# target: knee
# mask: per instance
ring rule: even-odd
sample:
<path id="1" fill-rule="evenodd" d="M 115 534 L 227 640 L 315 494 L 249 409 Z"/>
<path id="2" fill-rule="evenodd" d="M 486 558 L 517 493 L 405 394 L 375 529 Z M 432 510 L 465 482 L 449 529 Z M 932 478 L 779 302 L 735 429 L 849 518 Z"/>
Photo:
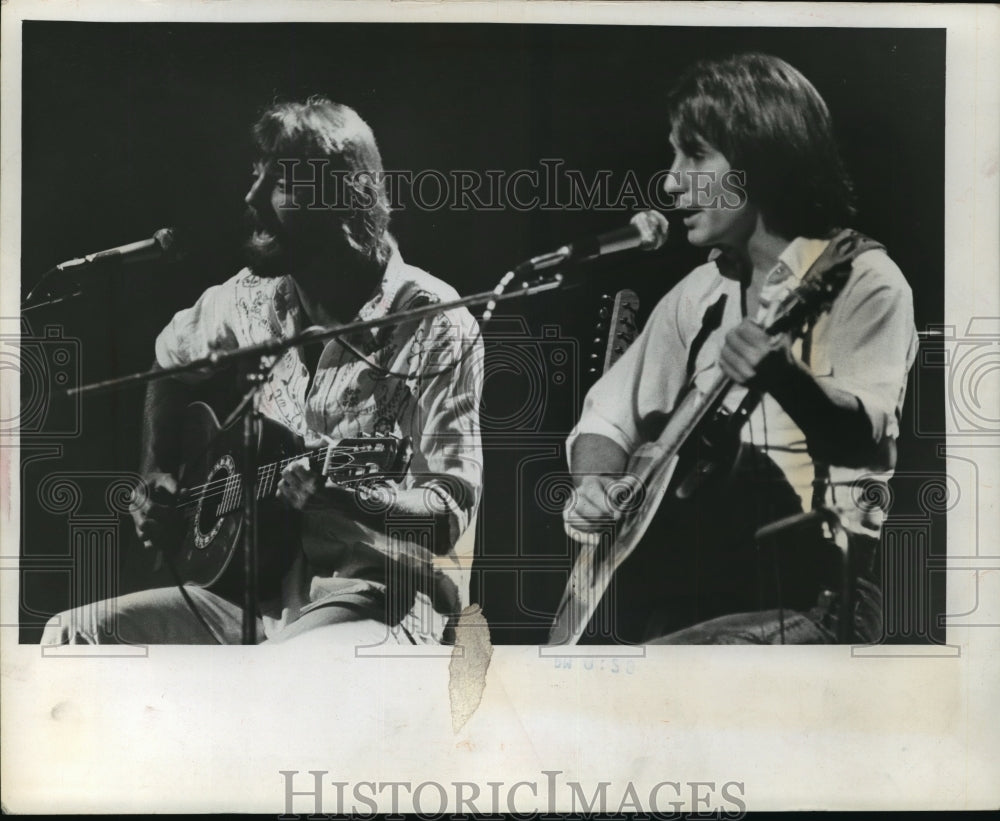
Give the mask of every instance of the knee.
<path id="1" fill-rule="evenodd" d="M 69 621 L 68 617 L 69 613 L 67 610 L 50 618 L 44 628 L 40 643 L 43 645 L 62 645 L 70 643 L 69 638 L 69 631 L 66 626 Z"/>
<path id="2" fill-rule="evenodd" d="M 299 651 L 313 643 L 321 647 L 338 646 L 371 647 L 389 642 L 394 644 L 392 629 L 383 622 L 371 619 L 347 620 L 337 617 L 337 608 L 325 608 L 327 619 L 301 619 L 273 636 L 268 637 L 267 643 L 271 645 L 292 645 Z"/>
<path id="3" fill-rule="evenodd" d="M 119 630 L 120 617 L 111 605 L 110 601 L 106 600 L 63 611 L 49 619 L 44 629 L 40 644 L 47 645 L 106 644 L 120 643 Z"/>
<path id="4" fill-rule="evenodd" d="M 50 618 L 43 631 L 41 645 L 60 645 L 93 644 L 101 643 L 98 637 L 107 631 L 106 625 L 92 611 L 91 607 L 85 606 L 64 611 Z"/>

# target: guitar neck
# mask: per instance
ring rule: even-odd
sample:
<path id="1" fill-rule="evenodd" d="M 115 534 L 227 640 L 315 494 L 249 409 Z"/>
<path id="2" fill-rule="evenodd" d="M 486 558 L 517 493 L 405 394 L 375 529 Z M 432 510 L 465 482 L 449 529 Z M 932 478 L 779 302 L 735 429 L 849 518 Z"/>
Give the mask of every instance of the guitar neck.
<path id="1" fill-rule="evenodd" d="M 668 419 L 656 442 L 665 457 L 676 455 L 708 414 L 715 409 L 735 383 L 721 372 L 706 390 L 702 390 L 692 385 Z"/>
<path id="2" fill-rule="evenodd" d="M 278 483 L 285 468 L 292 463 L 305 458 L 312 464 L 317 461 L 325 462 L 330 449 L 334 445 L 330 445 L 311 450 L 300 454 L 264 464 L 257 467 L 255 484 L 256 492 L 256 498 L 260 500 L 276 494 Z M 243 475 L 239 474 L 233 478 L 239 482 Z"/>
<path id="3" fill-rule="evenodd" d="M 254 485 L 257 501 L 275 496 L 284 469 L 293 462 L 306 458 L 324 477 L 344 486 L 359 482 L 367 482 L 383 479 L 399 479 L 406 466 L 401 463 L 397 451 L 392 454 L 393 464 L 386 465 L 381 459 L 367 460 L 355 460 L 355 455 L 385 457 L 384 444 L 347 444 L 343 443 L 328 445 L 258 466 Z M 211 482 L 213 495 L 221 495 L 217 515 L 224 515 L 237 509 L 242 504 L 243 490 L 243 474 L 237 471 L 221 479 Z M 333 457 L 341 454 L 347 456 L 341 464 L 333 464 Z"/>
<path id="4" fill-rule="evenodd" d="M 188 493 L 193 495 L 206 494 L 219 499 L 215 514 L 221 516 L 237 510 L 243 503 L 243 472 L 233 472 L 221 478 L 213 480 L 207 485 L 188 488 Z M 331 446 L 326 446 L 258 466 L 256 473 L 255 493 L 257 501 L 275 496 L 283 470 L 293 462 L 307 457 L 311 464 L 318 459 L 325 460 L 326 454 Z"/>

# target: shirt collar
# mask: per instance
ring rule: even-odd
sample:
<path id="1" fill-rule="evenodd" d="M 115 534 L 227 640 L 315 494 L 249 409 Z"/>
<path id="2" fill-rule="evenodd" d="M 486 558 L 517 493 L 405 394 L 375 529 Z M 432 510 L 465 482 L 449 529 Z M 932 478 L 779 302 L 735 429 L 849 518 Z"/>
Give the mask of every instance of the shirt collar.
<path id="1" fill-rule="evenodd" d="M 795 237 L 779 256 L 778 265 L 784 265 L 799 282 L 820 256 L 829 244 L 830 239 Z"/>
<path id="2" fill-rule="evenodd" d="M 406 266 L 395 242 L 390 241 L 391 253 L 387 263 L 385 271 L 378 287 L 370 300 L 365 303 L 358 311 L 358 320 L 365 321 L 381 318 L 390 312 L 395 302 L 400 290 L 406 282 Z"/>
<path id="3" fill-rule="evenodd" d="M 394 240 L 390 237 L 391 253 L 381 280 L 369 300 L 362 305 L 353 321 L 366 321 L 383 317 L 389 313 L 401 289 L 406 281 L 407 266 L 402 257 Z M 272 304 L 272 322 L 287 335 L 294 335 L 304 330 L 304 317 L 296 288 L 290 276 L 283 276 L 276 282 Z"/>
<path id="4" fill-rule="evenodd" d="M 799 282 L 830 243 L 829 239 L 797 237 L 790 242 L 779 256 L 775 269 L 780 265 L 784 265 Z M 748 272 L 742 270 L 741 264 L 717 247 L 710 252 L 708 259 L 715 262 L 722 275 L 740 282 Z"/>
<path id="5" fill-rule="evenodd" d="M 714 262 L 719 272 L 723 277 L 733 280 L 737 282 L 741 282 L 747 279 L 747 272 L 744 265 L 734 256 L 726 252 L 721 248 L 715 247 L 711 249 L 708 258 L 709 262 Z"/>

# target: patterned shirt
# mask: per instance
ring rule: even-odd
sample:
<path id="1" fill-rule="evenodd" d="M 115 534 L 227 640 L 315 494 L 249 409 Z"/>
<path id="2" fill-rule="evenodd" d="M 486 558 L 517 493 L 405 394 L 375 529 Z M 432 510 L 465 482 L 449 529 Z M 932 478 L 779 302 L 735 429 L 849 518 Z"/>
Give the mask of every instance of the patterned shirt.
<path id="1" fill-rule="evenodd" d="M 483 374 L 483 348 L 475 318 L 464 308 L 434 314 L 402 324 L 361 331 L 346 339 L 372 362 L 399 375 L 388 377 L 332 339 L 325 343 L 311 383 L 300 348 L 289 348 L 278 358 L 260 395 L 261 412 L 301 435 L 307 448 L 367 433 L 411 438 L 413 455 L 402 489 L 423 488 L 449 513 L 451 550 L 417 571 L 420 605 L 425 612 L 433 601 L 434 632 L 439 640 L 445 621 L 468 604 L 474 523 L 482 486 L 482 457 L 478 416 Z M 213 353 L 294 336 L 309 327 L 294 284 L 289 277 L 259 278 L 246 268 L 224 283 L 208 288 L 195 305 L 176 314 L 156 340 L 156 358 L 162 367 L 181 365 Z M 285 578 L 281 602 L 264 611 L 266 632 L 295 620 L 305 609 L 322 605 L 324 598 L 344 592 L 346 579 L 386 582 L 386 561 L 374 542 L 400 538 L 358 526 L 337 512 L 306 510 L 302 519 L 303 554 Z M 395 245 L 380 285 L 358 313 L 357 320 L 373 320 L 397 311 L 458 298 L 451 286 L 404 262 Z"/>
<path id="2" fill-rule="evenodd" d="M 881 250 L 870 250 L 856 256 L 848 281 L 832 306 L 814 325 L 808 366 L 815 378 L 856 396 L 871 422 L 872 462 L 861 468 L 830 464 L 824 504 L 838 511 L 847 530 L 878 536 L 884 517 L 885 486 L 895 465 L 895 448 L 908 373 L 915 359 L 917 344 L 911 291 L 898 267 Z M 636 341 L 588 393 L 579 422 L 567 445 L 571 455 L 574 439 L 581 433 L 602 434 L 631 454 L 644 439 L 642 432 L 653 416 L 670 413 L 686 387 L 688 357 L 696 337 L 704 340 L 693 361 L 692 376 L 698 388 L 707 389 L 719 375 L 718 362 L 727 332 L 743 321 L 740 281 L 724 275 L 714 259 L 692 271 L 660 300 Z M 766 394 L 741 430 L 741 439 L 761 449 L 779 468 L 807 511 L 812 507 L 814 465 L 801 430 L 771 395 Z M 780 255 L 776 271 L 769 275 L 777 294 L 765 286 L 761 300 L 776 306 L 782 291 L 794 286 L 825 250 L 829 240 L 795 238 Z M 701 321 L 723 294 L 727 296 L 720 326 L 706 336 Z M 738 386 L 730 391 L 724 405 L 734 411 L 747 391 Z M 802 358 L 802 340 L 793 344 L 793 354 Z"/>

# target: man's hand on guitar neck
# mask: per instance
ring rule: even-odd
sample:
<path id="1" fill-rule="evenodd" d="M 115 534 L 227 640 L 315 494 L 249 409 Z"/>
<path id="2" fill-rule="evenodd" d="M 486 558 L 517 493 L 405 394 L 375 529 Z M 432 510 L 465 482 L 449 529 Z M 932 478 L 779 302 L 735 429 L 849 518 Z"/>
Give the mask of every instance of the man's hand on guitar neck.
<path id="1" fill-rule="evenodd" d="M 288 464 L 283 470 L 276 490 L 278 498 L 282 500 L 291 508 L 300 512 L 311 510 L 332 510 L 356 518 L 359 512 L 356 490 L 329 482 L 318 472 L 311 467 L 307 458 L 303 457 Z"/>
<path id="2" fill-rule="evenodd" d="M 887 436 L 876 440 L 868 413 L 857 396 L 841 388 L 831 379 L 817 379 L 792 352 L 787 334 L 768 335 L 756 322 L 746 319 L 727 335 L 720 359 L 720 365 L 724 373 L 736 382 L 771 394 L 805 434 L 809 450 L 813 457 L 845 466 L 883 466 L 895 463 L 894 441 Z"/>
<path id="3" fill-rule="evenodd" d="M 303 511 L 308 507 L 323 504 L 322 494 L 324 479 L 320 474 L 312 470 L 306 457 L 287 464 L 283 470 L 277 488 L 277 495 L 294 510 Z M 334 501 L 330 499 L 327 503 Z"/>
<path id="4" fill-rule="evenodd" d="M 432 551 L 439 554 L 446 553 L 459 534 L 453 533 L 449 509 L 433 491 L 426 487 L 403 489 L 394 484 L 383 485 L 374 489 L 345 487 L 326 480 L 309 466 L 305 458 L 290 463 L 283 471 L 277 489 L 277 495 L 297 511 L 322 511 L 336 519 L 342 540 L 347 541 L 355 537 L 362 541 L 365 530 L 378 533 L 384 532 L 387 518 L 402 517 L 411 521 L 424 520 L 431 526 L 435 536 Z M 429 561 L 432 555 L 421 558 Z"/>
<path id="5" fill-rule="evenodd" d="M 720 366 L 726 375 L 738 384 L 747 385 L 770 392 L 775 386 L 788 378 L 789 373 L 802 367 L 793 356 L 787 334 L 770 335 L 756 322 L 747 318 L 727 334 L 720 358 Z"/>

